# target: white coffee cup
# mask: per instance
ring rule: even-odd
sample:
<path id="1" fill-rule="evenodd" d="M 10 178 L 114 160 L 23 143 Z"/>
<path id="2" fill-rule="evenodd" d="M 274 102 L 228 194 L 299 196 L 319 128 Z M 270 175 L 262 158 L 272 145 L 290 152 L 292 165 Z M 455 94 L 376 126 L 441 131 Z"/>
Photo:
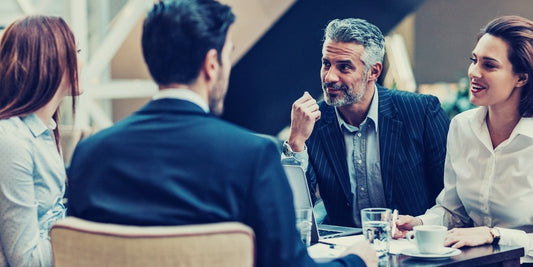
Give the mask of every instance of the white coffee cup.
<path id="1" fill-rule="evenodd" d="M 444 242 L 447 231 L 447 229 L 445 226 L 431 225 L 421 225 L 419 226 L 415 226 L 406 236 L 407 239 L 411 241 L 416 243 L 419 252 L 423 254 L 438 254 L 444 252 Z"/>

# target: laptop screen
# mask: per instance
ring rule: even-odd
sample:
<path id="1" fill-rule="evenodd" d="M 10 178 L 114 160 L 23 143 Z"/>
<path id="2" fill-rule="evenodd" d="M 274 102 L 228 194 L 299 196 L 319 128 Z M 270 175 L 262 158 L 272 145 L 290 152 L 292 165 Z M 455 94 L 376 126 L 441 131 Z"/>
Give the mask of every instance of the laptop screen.
<path id="1" fill-rule="evenodd" d="M 308 187 L 307 181 L 304 170 L 301 166 L 295 165 L 283 165 L 286 174 L 292 191 L 295 209 L 302 208 L 313 208 L 313 206 Z M 313 213 L 312 223 L 311 238 L 311 244 L 317 243 L 320 236 L 319 235 L 317 224 Z"/>
<path id="2" fill-rule="evenodd" d="M 296 209 L 301 208 L 312 208 L 313 206 L 311 200 L 305 175 L 305 173 L 302 167 L 295 165 L 283 165 L 286 174 L 291 188 L 293 193 L 294 205 Z"/>

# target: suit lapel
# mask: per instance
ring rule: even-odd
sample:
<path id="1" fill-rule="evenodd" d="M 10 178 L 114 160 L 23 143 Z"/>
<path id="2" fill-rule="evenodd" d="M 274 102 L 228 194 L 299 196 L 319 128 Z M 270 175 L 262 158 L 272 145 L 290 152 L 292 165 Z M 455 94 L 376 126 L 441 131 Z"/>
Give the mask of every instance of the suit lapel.
<path id="1" fill-rule="evenodd" d="M 389 90 L 378 86 L 379 102 L 379 129 L 381 172 L 382 180 L 384 187 L 385 198 L 388 206 L 391 206 L 392 202 L 392 186 L 393 172 L 395 168 L 396 160 L 395 155 L 401 141 L 400 139 L 400 135 L 403 124 L 404 123 L 396 118 L 396 108 L 391 94 Z"/>
<path id="2" fill-rule="evenodd" d="M 334 107 L 325 104 L 324 114 L 323 112 L 322 120 L 324 123 L 320 129 L 318 130 L 322 147 L 326 157 L 332 167 L 331 173 L 334 173 L 335 177 L 339 182 L 347 199 L 351 202 L 352 201 L 351 192 L 350 180 L 348 172 L 346 151 L 344 138 L 339 128 Z"/>

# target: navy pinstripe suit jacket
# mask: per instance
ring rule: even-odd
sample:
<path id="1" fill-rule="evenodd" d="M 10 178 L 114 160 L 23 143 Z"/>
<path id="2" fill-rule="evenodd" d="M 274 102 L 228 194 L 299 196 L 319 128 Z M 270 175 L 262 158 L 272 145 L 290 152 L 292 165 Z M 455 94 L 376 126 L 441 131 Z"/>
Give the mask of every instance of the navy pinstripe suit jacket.
<path id="1" fill-rule="evenodd" d="M 381 170 L 385 198 L 387 207 L 399 210 L 400 214 L 420 215 L 435 204 L 435 198 L 443 187 L 443 173 L 446 148 L 446 140 L 449 124 L 449 118 L 442 109 L 437 97 L 387 89 L 378 85 L 379 103 L 378 114 L 378 122 Z M 306 143 L 308 148 L 309 158 L 309 164 L 307 176 L 312 196 L 314 197 L 317 184 L 327 212 L 327 222 L 336 225 L 357 226 L 353 219 L 353 195 L 351 191 L 344 139 L 338 124 L 334 108 L 322 101 L 319 105 L 322 115 L 320 120 L 316 123 L 312 134 Z"/>

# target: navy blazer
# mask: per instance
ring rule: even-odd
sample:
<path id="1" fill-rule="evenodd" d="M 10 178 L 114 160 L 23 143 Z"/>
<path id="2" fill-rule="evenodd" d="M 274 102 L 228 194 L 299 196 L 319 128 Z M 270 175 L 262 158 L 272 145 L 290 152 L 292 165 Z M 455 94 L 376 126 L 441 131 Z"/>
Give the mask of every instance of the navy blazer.
<path id="1" fill-rule="evenodd" d="M 258 136 L 206 113 L 194 103 L 176 99 L 162 99 L 152 101 L 136 113 L 107 129 L 103 130 L 81 142 L 75 150 L 69 170 L 68 214 L 93 221 L 131 225 L 180 225 L 235 221 L 248 225 L 254 230 L 256 237 L 256 266 L 315 266 L 314 261 L 309 257 L 296 229 L 292 193 L 279 159 L 280 155 L 272 141 Z M 332 266 L 364 266 L 362 260 L 354 254 L 328 264 Z"/>
<path id="2" fill-rule="evenodd" d="M 378 121 L 381 172 L 387 208 L 398 209 L 401 214 L 420 215 L 435 204 L 435 199 L 443 187 L 443 176 L 447 134 L 449 126 L 449 118 L 442 109 L 437 98 L 433 96 L 417 94 L 403 91 L 390 90 L 377 85 L 379 97 Z M 327 212 L 328 223 L 346 226 L 357 226 L 353 219 L 353 195 L 351 191 L 344 138 L 338 123 L 336 113 L 333 107 L 320 102 L 321 119 L 316 123 L 312 134 L 306 143 L 308 148 L 309 158 L 309 166 L 307 174 L 311 192 L 314 197 L 317 184 Z"/>

